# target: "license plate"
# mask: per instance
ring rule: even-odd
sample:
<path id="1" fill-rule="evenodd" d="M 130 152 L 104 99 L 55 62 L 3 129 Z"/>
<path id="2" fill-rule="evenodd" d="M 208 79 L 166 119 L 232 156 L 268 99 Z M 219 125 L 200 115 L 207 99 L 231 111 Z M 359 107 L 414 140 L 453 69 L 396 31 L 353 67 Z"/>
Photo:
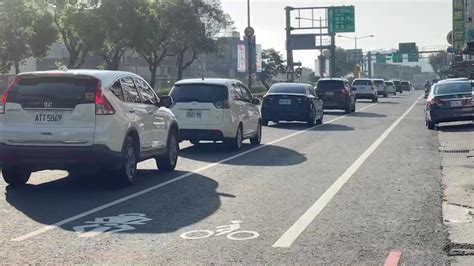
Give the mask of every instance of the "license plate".
<path id="1" fill-rule="evenodd" d="M 330 96 L 334 96 L 334 92 L 326 92 L 325 95 Z"/>
<path id="2" fill-rule="evenodd" d="M 462 106 L 462 101 L 451 101 L 451 107 L 458 107 Z"/>
<path id="3" fill-rule="evenodd" d="M 62 113 L 55 113 L 47 112 L 43 112 L 41 113 L 37 113 L 35 116 L 35 123 L 40 124 L 60 124 L 62 123 L 63 115 Z"/>
<path id="4" fill-rule="evenodd" d="M 280 99 L 279 102 L 280 105 L 291 105 L 291 99 Z"/>
<path id="5" fill-rule="evenodd" d="M 191 118 L 202 119 L 202 112 L 200 111 L 187 111 L 186 114 L 186 118 Z"/>

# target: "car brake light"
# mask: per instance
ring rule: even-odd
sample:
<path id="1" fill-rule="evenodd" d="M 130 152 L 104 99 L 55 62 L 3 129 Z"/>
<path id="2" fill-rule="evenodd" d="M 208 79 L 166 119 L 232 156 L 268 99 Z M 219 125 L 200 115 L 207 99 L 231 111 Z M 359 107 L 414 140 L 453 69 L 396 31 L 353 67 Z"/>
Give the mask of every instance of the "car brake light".
<path id="1" fill-rule="evenodd" d="M 96 115 L 111 115 L 115 114 L 115 110 L 103 94 L 102 88 L 102 84 L 100 80 L 97 80 L 97 85 L 95 93 L 95 107 Z"/>
<path id="2" fill-rule="evenodd" d="M 8 100 L 8 95 L 14 86 L 15 85 L 18 83 L 21 78 L 17 76 L 14 81 L 10 84 L 4 93 L 3 93 L 0 106 L 0 114 L 4 114 L 5 112 L 6 105 Z"/>
<path id="3" fill-rule="evenodd" d="M 228 100 L 224 100 L 224 101 L 215 102 L 214 105 L 216 108 L 221 109 L 230 109 L 230 104 Z"/>
<path id="4" fill-rule="evenodd" d="M 438 106 L 442 105 L 440 100 L 435 98 L 432 99 L 428 101 L 427 100 L 427 105 L 431 107 L 432 106 L 436 106 L 434 105 Z"/>

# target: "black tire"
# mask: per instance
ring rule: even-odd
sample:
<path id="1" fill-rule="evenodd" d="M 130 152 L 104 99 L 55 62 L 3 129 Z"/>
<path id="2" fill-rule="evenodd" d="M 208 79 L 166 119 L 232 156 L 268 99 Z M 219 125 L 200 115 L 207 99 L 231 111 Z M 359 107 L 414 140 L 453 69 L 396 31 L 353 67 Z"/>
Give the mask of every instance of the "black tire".
<path id="1" fill-rule="evenodd" d="M 262 125 L 264 126 L 268 126 L 269 122 L 268 120 L 262 120 Z"/>
<path id="2" fill-rule="evenodd" d="M 349 104 L 345 107 L 344 112 L 346 114 L 350 114 L 352 110 L 352 106 Z"/>
<path id="3" fill-rule="evenodd" d="M 30 177 L 32 172 L 30 170 L 21 168 L 19 167 L 6 167 L 2 169 L 2 174 L 5 181 L 5 182 L 14 187 L 24 186 L 28 181 Z"/>
<path id="4" fill-rule="evenodd" d="M 384 93 L 384 98 L 387 98 L 388 97 L 388 93 Z"/>
<path id="5" fill-rule="evenodd" d="M 137 166 L 139 158 L 139 140 L 130 135 L 125 138 L 122 150 L 122 154 L 123 162 L 119 169 L 111 172 L 110 177 L 111 185 L 118 188 L 125 187 L 129 186 L 134 183 L 136 177 L 137 171 Z"/>
<path id="6" fill-rule="evenodd" d="M 316 124 L 319 125 L 323 124 L 324 116 L 324 112 L 322 112 L 320 119 L 318 119 L 316 120 Z"/>
<path id="7" fill-rule="evenodd" d="M 378 97 L 373 97 L 372 100 L 373 103 L 378 102 Z"/>
<path id="8" fill-rule="evenodd" d="M 314 107 L 311 107 L 311 112 L 310 116 L 307 121 L 307 125 L 310 126 L 314 126 L 314 125 L 316 121 L 316 113 Z"/>
<path id="9" fill-rule="evenodd" d="M 427 128 L 430 130 L 434 130 L 436 126 L 436 124 L 434 122 L 427 120 L 426 123 Z"/>
<path id="10" fill-rule="evenodd" d="M 396 92 L 394 92 L 393 95 L 396 95 Z"/>
<path id="11" fill-rule="evenodd" d="M 241 149 L 243 138 L 243 130 L 241 125 L 239 125 L 236 135 L 234 138 L 229 138 L 225 139 L 224 143 L 227 148 L 228 149 L 232 151 L 237 151 Z"/>
<path id="12" fill-rule="evenodd" d="M 251 144 L 254 145 L 259 145 L 261 144 L 262 132 L 262 126 L 260 122 L 259 123 L 257 129 L 257 133 L 254 137 L 250 139 Z"/>
<path id="13" fill-rule="evenodd" d="M 167 145 L 165 153 L 162 154 L 155 157 L 155 160 L 159 170 L 162 171 L 166 172 L 170 172 L 174 170 L 177 164 L 179 151 L 179 146 L 178 133 L 173 128 L 168 135 Z"/>

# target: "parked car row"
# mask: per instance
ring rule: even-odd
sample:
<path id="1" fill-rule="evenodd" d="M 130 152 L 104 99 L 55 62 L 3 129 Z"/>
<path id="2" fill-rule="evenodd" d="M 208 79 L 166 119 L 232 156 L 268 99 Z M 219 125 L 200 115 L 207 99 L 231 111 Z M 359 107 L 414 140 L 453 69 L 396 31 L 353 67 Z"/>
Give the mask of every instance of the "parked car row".
<path id="1" fill-rule="evenodd" d="M 112 184 L 120 187 L 132 184 L 136 176 L 138 162 L 154 158 L 159 169 L 163 171 L 173 171 L 178 161 L 179 143 L 186 140 L 195 145 L 202 141 L 223 142 L 229 150 L 240 150 L 243 141 L 248 139 L 252 145 L 260 145 L 262 137 L 262 126 L 283 121 L 303 121 L 310 126 L 323 123 L 325 109 L 342 109 L 348 114 L 356 111 L 356 100 L 365 98 L 376 102 L 378 97 L 396 93 L 396 81 L 357 79 L 352 83 L 345 79 L 321 79 L 316 87 L 300 83 L 284 83 L 274 84 L 260 102 L 241 81 L 228 79 L 193 79 L 178 81 L 167 96 L 159 97 L 144 79 L 132 73 L 116 71 L 86 70 L 67 70 L 24 73 L 19 74 L 3 95 L 0 105 L 0 165 L 5 182 L 13 185 L 25 185 L 33 172 L 48 169 L 65 169 L 72 175 L 82 175 L 84 170 L 95 169 L 104 173 Z"/>

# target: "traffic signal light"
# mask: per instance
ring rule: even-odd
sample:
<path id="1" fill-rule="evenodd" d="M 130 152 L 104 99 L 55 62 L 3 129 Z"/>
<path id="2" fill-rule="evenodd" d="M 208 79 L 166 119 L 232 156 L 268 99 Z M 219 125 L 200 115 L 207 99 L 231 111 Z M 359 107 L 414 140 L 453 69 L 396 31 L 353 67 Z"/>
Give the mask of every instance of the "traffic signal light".
<path id="1" fill-rule="evenodd" d="M 296 68 L 295 73 L 297 77 L 301 77 L 302 75 L 302 69 L 303 68 L 300 67 Z"/>

